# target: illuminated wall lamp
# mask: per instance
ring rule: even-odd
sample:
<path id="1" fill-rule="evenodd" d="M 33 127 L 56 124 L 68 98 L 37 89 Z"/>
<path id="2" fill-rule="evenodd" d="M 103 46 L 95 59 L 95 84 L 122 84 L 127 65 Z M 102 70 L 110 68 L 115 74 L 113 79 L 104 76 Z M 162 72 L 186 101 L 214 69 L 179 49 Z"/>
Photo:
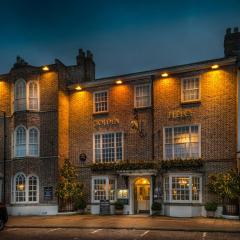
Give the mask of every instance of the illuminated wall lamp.
<path id="1" fill-rule="evenodd" d="M 116 84 L 122 84 L 123 83 L 122 80 L 118 80 L 117 79 Z"/>
<path id="2" fill-rule="evenodd" d="M 164 77 L 168 77 L 168 73 L 164 72 L 166 73 L 162 73 L 161 76 Z"/>
<path id="3" fill-rule="evenodd" d="M 82 87 L 78 85 L 78 86 L 75 87 L 75 90 L 79 91 L 82 90 Z"/>
<path id="4" fill-rule="evenodd" d="M 43 69 L 41 70 L 45 71 L 49 71 L 49 70 L 48 66 L 45 66 L 41 68 Z"/>
<path id="5" fill-rule="evenodd" d="M 219 67 L 219 65 L 215 64 L 216 65 L 212 65 L 211 68 L 214 69 L 218 69 Z"/>

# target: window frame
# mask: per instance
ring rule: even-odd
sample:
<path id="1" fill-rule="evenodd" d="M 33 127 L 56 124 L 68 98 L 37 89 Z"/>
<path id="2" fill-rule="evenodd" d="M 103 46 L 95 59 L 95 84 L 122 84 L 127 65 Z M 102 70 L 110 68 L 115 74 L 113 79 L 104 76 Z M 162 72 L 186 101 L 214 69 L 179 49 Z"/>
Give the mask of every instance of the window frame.
<path id="1" fill-rule="evenodd" d="M 40 92 L 39 85 L 39 81 L 35 80 L 31 80 L 27 82 L 27 90 L 26 94 L 27 98 L 27 110 L 32 111 L 39 111 L 40 109 Z M 37 109 L 30 109 L 30 84 L 33 83 L 37 85 Z"/>
<path id="2" fill-rule="evenodd" d="M 93 113 L 96 114 L 101 114 L 108 113 L 109 111 L 109 90 L 101 90 L 99 91 L 94 91 L 93 94 Z M 96 111 L 96 100 L 95 98 L 96 94 L 100 94 L 101 93 L 106 93 L 107 95 L 107 110 L 101 111 Z"/>
<path id="3" fill-rule="evenodd" d="M 13 103 L 14 107 L 14 112 L 26 111 L 27 109 L 27 82 L 22 78 L 20 78 L 16 80 L 14 84 L 14 92 L 13 90 L 14 94 L 14 105 Z M 22 83 L 20 82 L 24 83 L 25 87 L 24 91 L 25 97 L 23 98 L 16 98 L 17 96 L 17 90 L 18 84 Z M 18 105 L 20 105 L 16 103 L 20 101 L 21 99 L 24 103 L 24 108 L 22 109 L 17 108 Z"/>
<path id="4" fill-rule="evenodd" d="M 122 131 L 118 131 L 116 132 L 97 132 L 93 134 L 93 163 L 112 163 L 122 161 L 124 160 L 124 132 Z M 115 151 L 114 156 L 114 161 L 104 162 L 102 160 L 102 135 L 104 135 L 105 134 L 114 134 L 114 147 Z M 122 158 L 121 160 L 117 160 L 117 154 L 116 137 L 117 133 L 121 133 L 122 137 L 121 141 L 122 147 Z M 96 158 L 95 149 L 96 151 L 95 144 L 95 137 L 96 135 L 100 135 L 101 158 L 101 160 L 100 162 L 96 162 Z"/>
<path id="5" fill-rule="evenodd" d="M 13 139 L 12 144 L 13 142 L 12 153 L 13 153 L 12 157 L 15 158 L 20 158 L 29 157 L 36 158 L 40 156 L 40 131 L 36 126 L 32 126 L 28 128 L 21 124 L 16 127 L 13 134 Z M 16 153 L 16 148 L 17 130 L 21 127 L 23 127 L 25 130 L 26 137 L 25 142 L 25 155 L 23 156 L 17 156 Z M 29 143 L 30 135 L 29 137 L 30 131 L 31 129 L 35 129 L 37 131 L 38 135 L 37 139 L 38 143 L 37 144 L 38 148 L 37 151 L 38 151 L 37 155 L 34 155 L 30 154 L 29 150 L 30 148 L 30 141 Z"/>
<path id="6" fill-rule="evenodd" d="M 201 76 L 197 75 L 193 76 L 183 77 L 180 79 L 181 83 L 181 103 L 189 103 L 200 102 L 201 100 Z M 184 89 L 183 84 L 184 86 L 184 80 L 189 80 L 194 78 L 198 78 L 199 82 L 199 93 L 198 97 L 199 95 L 198 99 L 188 100 L 184 100 Z"/>
<path id="7" fill-rule="evenodd" d="M 151 107 L 152 105 L 152 87 L 150 83 L 144 83 L 140 84 L 134 85 L 134 108 L 138 109 Z M 149 104 L 146 106 L 137 106 L 136 93 L 137 90 L 135 90 L 139 87 L 143 87 L 144 86 L 148 86 L 149 88 Z"/>
<path id="8" fill-rule="evenodd" d="M 107 176 L 103 175 L 105 176 L 94 176 L 92 177 L 91 186 L 91 197 L 92 203 L 98 203 L 101 201 L 99 200 L 95 200 L 94 189 L 95 186 L 94 183 L 95 180 L 105 180 L 106 182 L 106 188 L 105 193 L 106 199 L 107 201 L 108 199 L 111 203 L 116 201 L 117 197 L 117 181 L 116 177 L 112 176 Z M 110 180 L 114 180 L 115 182 L 115 189 L 114 198 L 113 200 L 109 200 L 109 191 L 108 192 L 109 186 L 109 182 Z"/>
<path id="9" fill-rule="evenodd" d="M 175 129 L 173 128 L 180 127 L 187 127 L 191 128 L 193 126 L 198 126 L 198 130 L 199 144 L 198 149 L 199 147 L 198 151 L 199 149 L 199 154 L 198 158 L 194 158 L 196 159 L 201 158 L 201 124 L 190 124 L 188 125 L 184 124 L 182 125 L 166 126 L 163 127 L 163 158 L 164 160 L 168 160 L 170 161 L 176 158 L 173 156 L 175 155 L 174 152 L 174 147 L 172 151 L 173 158 L 170 159 L 166 158 L 166 152 L 165 148 L 166 142 L 166 136 L 165 129 L 170 128 Z M 172 140 L 174 140 L 174 131 L 172 131 Z M 188 158 L 181 158 L 184 159 L 190 159 L 194 157 L 190 157 Z M 174 143 L 171 144 L 174 145 Z"/>
<path id="10" fill-rule="evenodd" d="M 203 181 L 202 174 L 188 173 L 184 173 L 184 172 L 182 173 L 174 173 L 168 174 L 163 176 L 164 182 L 165 182 L 165 178 L 169 178 L 168 187 L 169 185 L 168 194 L 169 192 L 168 199 L 166 197 L 165 191 L 166 193 L 165 187 L 165 183 L 163 188 L 164 197 L 163 195 L 164 203 L 202 203 L 203 191 Z M 189 187 L 189 200 L 173 200 L 172 195 L 172 178 L 174 177 L 180 177 L 189 178 L 189 184 L 191 187 Z M 199 178 L 199 200 L 193 200 L 192 187 L 193 177 L 194 178 Z"/>
<path id="11" fill-rule="evenodd" d="M 28 176 L 22 172 L 17 172 L 12 178 L 12 186 L 11 203 L 13 204 L 17 204 L 21 205 L 28 204 L 34 204 L 39 203 L 39 185 L 40 185 L 39 181 L 39 177 L 35 174 L 29 174 Z M 16 201 L 16 179 L 19 175 L 23 175 L 25 178 L 25 201 L 20 202 Z M 29 178 L 33 176 L 34 177 L 36 177 L 37 181 L 37 185 L 36 189 L 37 192 L 36 201 L 29 201 Z"/>

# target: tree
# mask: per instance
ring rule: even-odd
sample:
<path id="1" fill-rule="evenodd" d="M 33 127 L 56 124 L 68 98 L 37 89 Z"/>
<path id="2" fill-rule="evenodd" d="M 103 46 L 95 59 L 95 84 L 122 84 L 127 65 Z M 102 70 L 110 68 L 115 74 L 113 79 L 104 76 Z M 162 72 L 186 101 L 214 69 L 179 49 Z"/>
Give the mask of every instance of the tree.
<path id="1" fill-rule="evenodd" d="M 66 159 L 62 168 L 60 171 L 60 177 L 58 185 L 57 183 L 56 194 L 60 200 L 68 201 L 72 201 L 76 202 L 78 199 L 83 198 L 83 185 L 78 182 L 76 171 L 75 167 L 74 167 L 68 159 Z"/>
<path id="2" fill-rule="evenodd" d="M 233 200 L 231 201 L 237 200 L 240 194 L 240 177 L 236 171 L 232 170 L 229 171 L 224 173 L 219 173 L 213 174 L 209 176 L 209 180 L 208 187 L 210 192 L 214 193 L 224 201 L 227 200 Z"/>

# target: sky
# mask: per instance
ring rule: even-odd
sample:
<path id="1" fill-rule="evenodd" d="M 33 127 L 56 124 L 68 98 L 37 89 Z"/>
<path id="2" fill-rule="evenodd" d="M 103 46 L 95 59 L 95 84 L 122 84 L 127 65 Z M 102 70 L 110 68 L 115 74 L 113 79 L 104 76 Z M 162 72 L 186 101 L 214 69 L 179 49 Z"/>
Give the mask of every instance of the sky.
<path id="1" fill-rule="evenodd" d="M 0 0 L 0 74 L 7 73 L 15 62 L 17 54 L 21 56 L 31 65 L 38 66 L 53 63 L 55 58 L 60 59 L 65 65 L 72 65 L 76 63 L 75 59 L 79 48 L 88 49 L 92 51 L 96 65 L 96 77 L 98 78 L 141 71 L 223 57 L 223 44 L 226 28 L 240 26 L 240 0 L 170 0 L 166 1 L 156 0 L 85 0 L 70 0 L 66 1 L 56 0 L 41 1 L 33 0 Z"/>

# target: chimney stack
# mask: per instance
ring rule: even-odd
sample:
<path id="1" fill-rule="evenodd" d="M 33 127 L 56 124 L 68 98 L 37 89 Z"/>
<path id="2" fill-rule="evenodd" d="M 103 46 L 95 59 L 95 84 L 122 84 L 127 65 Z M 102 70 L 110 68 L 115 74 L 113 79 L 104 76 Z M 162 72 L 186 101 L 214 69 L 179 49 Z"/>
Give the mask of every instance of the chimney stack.
<path id="1" fill-rule="evenodd" d="M 240 58 L 240 33 L 238 27 L 234 27 L 233 32 L 231 28 L 227 28 L 224 40 L 224 51 L 225 57 L 228 57 L 237 56 L 239 60 Z"/>

